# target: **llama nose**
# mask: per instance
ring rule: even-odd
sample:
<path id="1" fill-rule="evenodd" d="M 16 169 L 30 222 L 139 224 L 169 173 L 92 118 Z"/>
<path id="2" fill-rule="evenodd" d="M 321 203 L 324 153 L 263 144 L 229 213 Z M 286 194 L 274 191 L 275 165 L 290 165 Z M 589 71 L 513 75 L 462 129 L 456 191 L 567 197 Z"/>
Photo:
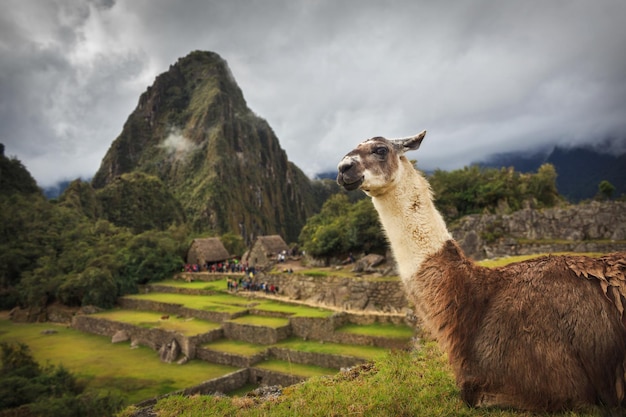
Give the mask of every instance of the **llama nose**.
<path id="1" fill-rule="evenodd" d="M 344 173 L 354 166 L 354 161 L 351 159 L 344 159 L 338 166 L 338 171 L 342 174 Z"/>

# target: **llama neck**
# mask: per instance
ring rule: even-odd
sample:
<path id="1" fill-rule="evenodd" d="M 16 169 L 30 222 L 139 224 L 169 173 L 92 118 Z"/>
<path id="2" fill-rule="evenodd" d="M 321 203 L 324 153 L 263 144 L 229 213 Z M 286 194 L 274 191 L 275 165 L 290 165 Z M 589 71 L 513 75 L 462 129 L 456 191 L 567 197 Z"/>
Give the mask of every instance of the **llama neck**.
<path id="1" fill-rule="evenodd" d="M 441 250 L 445 243 L 452 238 L 441 215 L 434 206 L 431 189 L 425 178 L 411 166 L 403 168 L 407 171 L 401 183 L 397 183 L 383 194 L 372 197 L 372 201 L 379 214 L 381 222 L 389 240 L 399 271 L 401 278 L 405 281 L 409 280 L 420 268 L 425 259 Z"/>

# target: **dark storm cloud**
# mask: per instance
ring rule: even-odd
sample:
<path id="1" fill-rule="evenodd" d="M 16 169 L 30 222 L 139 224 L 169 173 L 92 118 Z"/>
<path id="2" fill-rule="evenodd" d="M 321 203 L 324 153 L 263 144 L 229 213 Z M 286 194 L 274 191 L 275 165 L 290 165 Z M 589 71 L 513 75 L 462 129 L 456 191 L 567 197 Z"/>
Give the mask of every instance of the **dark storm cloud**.
<path id="1" fill-rule="evenodd" d="M 499 1 L 311 1 L 299 0 L 193 1 L 139 0 L 78 2 L 69 0 L 52 1 L 3 2 L 0 20 L 0 140 L 6 144 L 7 155 L 17 155 L 44 186 L 64 177 L 91 176 L 143 91 L 177 59 L 196 49 L 214 51 L 226 59 L 252 110 L 270 122 L 289 158 L 309 174 L 333 169 L 337 159 L 359 140 L 376 135 L 405 136 L 426 129 L 430 132 L 418 157 L 423 168 L 456 168 L 491 153 L 525 149 L 557 143 L 574 144 L 626 136 L 626 58 L 625 4 L 622 0 L 505 2 Z"/>

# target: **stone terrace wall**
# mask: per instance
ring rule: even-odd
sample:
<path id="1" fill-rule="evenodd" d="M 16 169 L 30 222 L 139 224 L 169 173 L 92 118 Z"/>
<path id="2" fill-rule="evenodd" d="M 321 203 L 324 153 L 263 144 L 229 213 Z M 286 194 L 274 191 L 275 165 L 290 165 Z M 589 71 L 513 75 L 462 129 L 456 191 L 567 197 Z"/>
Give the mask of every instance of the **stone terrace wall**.
<path id="1" fill-rule="evenodd" d="M 451 228 L 454 236 L 468 256 L 479 259 L 544 252 L 575 251 L 590 251 L 607 252 L 626 250 L 626 202 L 590 202 L 582 204 L 539 210 L 525 209 L 507 215 L 497 214 L 473 215 L 464 217 Z M 529 240 L 540 240 L 535 244 L 518 243 L 518 239 Z M 542 244 L 541 240 L 562 241 L 558 243 Z"/>
<path id="2" fill-rule="evenodd" d="M 249 382 L 253 384 L 262 385 L 280 385 L 284 387 L 296 384 L 307 379 L 306 377 L 272 371 L 260 368 L 252 367 L 248 369 L 250 374 L 249 377 Z"/>
<path id="3" fill-rule="evenodd" d="M 359 315 L 352 315 L 344 313 L 338 313 L 328 318 L 320 318 L 294 317 L 290 319 L 292 334 L 301 338 L 335 343 L 377 346 L 394 349 L 403 349 L 409 347 L 410 342 L 402 339 L 398 340 L 387 338 L 378 337 L 339 332 L 334 330 L 346 324 L 352 323 Z M 363 324 L 369 324 L 375 322 L 376 318 L 370 316 L 370 319 L 364 318 Z M 392 322 L 398 319 L 390 316 L 388 322 Z"/>
<path id="4" fill-rule="evenodd" d="M 313 303 L 341 308 L 347 310 L 378 311 L 382 312 L 399 313 L 409 306 L 403 289 L 399 280 L 378 280 L 359 278 L 333 277 L 315 277 L 298 274 L 281 273 L 264 275 L 262 279 L 270 285 L 278 286 L 280 294 L 284 295 L 293 300 L 301 300 Z"/>
<path id="5" fill-rule="evenodd" d="M 366 361 L 363 359 L 349 356 L 325 354 L 319 353 L 298 351 L 282 348 L 272 347 L 268 350 L 271 356 L 280 360 L 302 364 L 313 365 L 329 368 L 339 369 L 356 365 Z"/>
<path id="6" fill-rule="evenodd" d="M 253 355 L 248 356 L 232 354 L 227 352 L 214 351 L 209 349 L 198 348 L 196 354 L 196 358 L 210 362 L 244 368 L 251 367 L 271 357 L 277 359 L 295 363 L 320 366 L 322 367 L 339 369 L 356 365 L 366 361 L 360 358 L 349 356 L 332 354 L 326 354 L 311 352 L 303 352 L 285 348 L 273 347 L 269 347 L 266 351 Z"/>
<path id="7" fill-rule="evenodd" d="M 222 329 L 216 329 L 210 332 L 204 334 L 191 337 L 187 337 L 178 333 L 154 328 L 143 328 L 130 324 L 110 321 L 102 318 L 85 315 L 78 315 L 73 318 L 71 327 L 84 332 L 104 336 L 111 337 L 119 331 L 125 331 L 129 336 L 132 343 L 146 346 L 154 350 L 158 350 L 162 346 L 174 340 L 178 343 L 181 348 L 182 353 L 190 359 L 196 358 L 196 345 L 217 340 L 223 337 L 223 333 Z"/>
<path id="8" fill-rule="evenodd" d="M 176 391 L 135 404 L 136 407 L 141 408 L 154 405 L 159 400 L 174 395 L 187 395 L 187 396 L 199 394 L 206 395 L 218 392 L 225 393 L 241 388 L 250 381 L 250 373 L 248 369 L 242 369 L 220 377 L 209 380 L 195 386 Z"/>
<path id="9" fill-rule="evenodd" d="M 255 364 L 260 362 L 266 358 L 268 353 L 267 351 L 254 355 L 247 356 L 234 354 L 202 348 L 197 348 L 196 353 L 196 358 L 214 363 L 233 366 L 243 368 L 251 367 Z"/>
<path id="10" fill-rule="evenodd" d="M 224 337 L 231 339 L 244 341 L 249 343 L 264 344 L 274 344 L 281 340 L 288 338 L 292 333 L 290 325 L 274 328 L 225 321 L 223 324 Z"/>
<path id="11" fill-rule="evenodd" d="M 184 395 L 188 396 L 201 394 L 205 395 L 217 393 L 227 393 L 243 387 L 248 383 L 260 385 L 280 385 L 284 387 L 298 383 L 308 378 L 252 367 L 233 372 L 224 376 L 209 380 L 195 386 L 173 392 L 134 404 L 139 409 L 144 409 L 155 405 L 158 400 L 174 395 Z M 147 414 L 139 413 L 134 415 L 149 415 Z"/>
<path id="12" fill-rule="evenodd" d="M 324 318 L 296 317 L 290 318 L 291 330 L 293 335 L 297 336 L 306 340 L 310 339 L 322 341 L 329 341 L 328 339 L 329 335 L 333 333 L 335 328 L 334 319 L 334 314 L 330 319 Z"/>

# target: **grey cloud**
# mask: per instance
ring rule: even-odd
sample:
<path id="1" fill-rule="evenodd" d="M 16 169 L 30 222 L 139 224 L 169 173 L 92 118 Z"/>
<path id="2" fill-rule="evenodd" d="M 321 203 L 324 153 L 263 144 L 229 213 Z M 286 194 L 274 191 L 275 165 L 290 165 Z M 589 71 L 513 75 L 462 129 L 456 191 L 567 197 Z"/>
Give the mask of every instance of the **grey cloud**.
<path id="1" fill-rule="evenodd" d="M 93 0 L 48 2 L 44 0 L 3 4 L 0 19 L 0 137 L 10 154 L 17 154 L 41 183 L 71 176 L 91 176 L 147 85 L 179 58 L 196 49 L 215 51 L 226 59 L 252 110 L 270 123 L 290 159 L 309 174 L 333 169 L 338 158 L 362 139 L 376 135 L 405 136 L 426 129 L 430 132 L 417 158 L 424 168 L 456 168 L 494 152 L 529 149 L 559 143 L 581 143 L 626 137 L 626 56 L 622 50 L 626 40 L 626 4 L 622 0 L 505 2 L 486 0 L 459 2 L 346 0 L 341 2 L 296 0 L 240 1 Z M 61 166 L 42 162 L 42 158 L 67 161 Z"/>

